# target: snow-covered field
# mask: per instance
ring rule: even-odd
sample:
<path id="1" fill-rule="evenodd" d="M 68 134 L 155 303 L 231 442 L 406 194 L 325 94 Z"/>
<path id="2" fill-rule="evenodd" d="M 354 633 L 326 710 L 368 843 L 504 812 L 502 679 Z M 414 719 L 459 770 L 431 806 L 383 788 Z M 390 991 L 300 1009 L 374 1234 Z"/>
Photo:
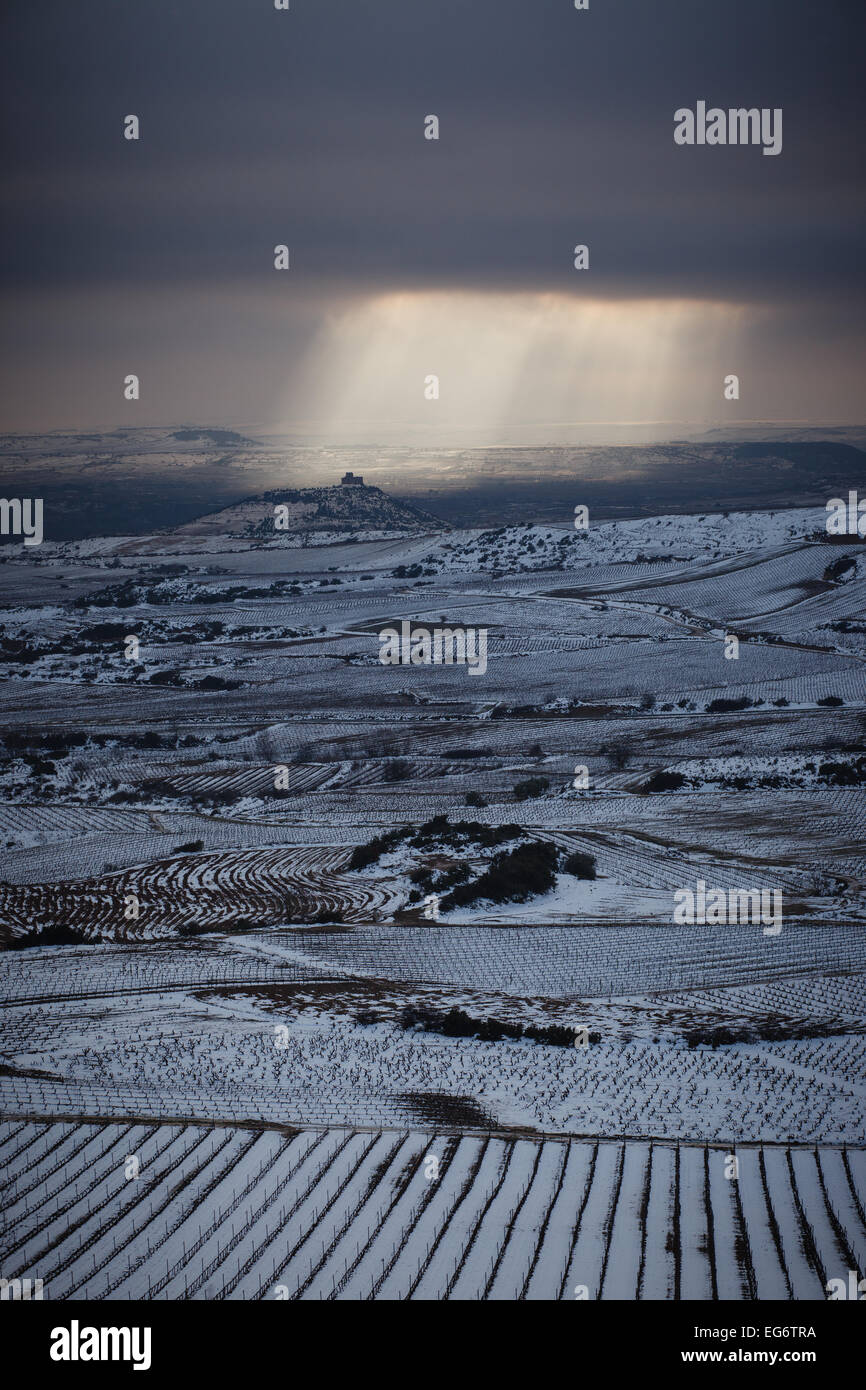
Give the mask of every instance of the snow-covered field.
<path id="1" fill-rule="evenodd" d="M 645 518 L 634 521 L 449 530 L 373 494 L 364 526 L 349 523 L 345 498 L 317 488 L 286 533 L 270 534 L 271 497 L 162 534 L 8 549 L 3 562 L 0 937 L 23 947 L 0 954 L 0 1154 L 10 1175 L 0 1275 L 42 1277 L 57 1298 L 574 1298 L 578 1285 L 592 1298 L 821 1298 L 828 1278 L 866 1268 L 866 852 L 863 848 L 866 708 L 863 544 L 827 544 L 822 509 Z M 504 826 L 556 860 L 555 882 L 542 891 L 422 913 L 426 883 L 456 868 L 477 879 L 502 850 L 482 837 Z M 487 629 L 488 669 L 380 663 L 378 631 L 399 622 Z M 697 884 L 783 894 L 782 931 L 767 937 L 759 925 L 674 926 L 674 894 Z M 421 1005 L 440 1019 L 459 1009 L 478 1025 L 586 1028 L 594 1040 L 578 1049 L 520 1038 L 451 1035 L 406 1016 Z M 379 835 L 438 824 L 420 847 L 402 842 L 352 868 L 352 852 Z M 577 878 L 564 864 L 576 852 L 594 862 L 594 878 Z M 140 1177 L 125 1176 L 126 1156 L 139 1156 Z"/>
<path id="2" fill-rule="evenodd" d="M 828 1282 L 864 1265 L 866 1177 L 863 1151 L 738 1145 L 730 1151 L 716 1146 L 543 1140 L 459 1134 L 449 1130 L 329 1130 L 288 1132 L 147 1123 L 10 1123 L 0 1126 L 0 1152 L 9 1174 L 6 1267 L 10 1277 L 41 1277 L 46 1299 L 582 1300 L 591 1299 L 822 1299 Z"/>
<path id="3" fill-rule="evenodd" d="M 861 930 L 796 928 L 768 947 L 734 927 L 724 943 L 709 929 L 486 929 L 477 927 L 315 932 L 300 928 L 241 937 L 205 937 L 185 946 L 48 947 L 4 956 L 2 1105 L 6 1114 L 151 1115 L 353 1125 L 400 1124 L 423 1118 L 418 1106 L 469 1098 L 485 1125 L 575 1135 L 858 1143 L 866 1124 L 866 1084 L 862 1079 L 865 945 Z M 586 1048 L 564 1048 L 522 1039 L 484 1042 L 404 1026 L 401 1010 L 412 998 L 483 1017 L 585 1026 L 595 1040 Z M 714 1048 L 688 1046 L 691 1028 L 774 1021 L 792 1040 L 742 1042 Z M 777 991 L 773 1001 L 749 998 L 758 978 Z"/>

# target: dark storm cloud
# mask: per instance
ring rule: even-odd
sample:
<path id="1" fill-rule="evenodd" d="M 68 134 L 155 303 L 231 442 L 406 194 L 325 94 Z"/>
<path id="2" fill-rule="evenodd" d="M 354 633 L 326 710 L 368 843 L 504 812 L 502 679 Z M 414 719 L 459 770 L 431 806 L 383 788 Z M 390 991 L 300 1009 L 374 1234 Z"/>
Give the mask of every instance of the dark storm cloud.
<path id="1" fill-rule="evenodd" d="M 275 12 L 270 0 L 92 0 L 19 7 L 5 18 L 3 88 L 9 146 L 4 250 L 5 281 L 16 288 L 231 281 L 265 285 L 275 242 L 288 242 L 298 274 L 355 286 L 437 284 L 574 289 L 570 249 L 577 240 L 591 244 L 594 294 L 694 295 L 708 298 L 847 301 L 862 288 L 862 4 L 797 0 L 592 0 L 586 13 L 564 0 L 295 0 L 288 14 Z M 678 148 L 673 141 L 673 112 L 700 99 L 722 106 L 784 108 L 784 145 L 779 158 L 763 158 L 760 148 Z M 140 143 L 122 140 L 122 117 L 134 111 L 143 121 Z M 423 140 L 423 117 L 432 112 L 442 121 L 439 143 Z"/>

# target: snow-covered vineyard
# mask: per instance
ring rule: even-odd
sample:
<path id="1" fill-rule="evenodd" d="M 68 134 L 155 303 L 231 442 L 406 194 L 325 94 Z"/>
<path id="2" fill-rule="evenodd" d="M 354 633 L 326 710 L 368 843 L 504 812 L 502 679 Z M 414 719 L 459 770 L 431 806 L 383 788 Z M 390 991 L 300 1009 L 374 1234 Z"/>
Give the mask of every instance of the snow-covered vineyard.
<path id="1" fill-rule="evenodd" d="M 12 1122 L 0 1126 L 0 1155 L 6 1170 L 4 1258 L 7 1277 L 41 1278 L 51 1299 L 529 1299 L 824 1299 L 828 1281 L 866 1264 L 866 1153 L 859 1149 L 741 1145 L 732 1150 L 697 1144 L 539 1140 L 415 1130 L 302 1130 L 292 1133 L 197 1125 Z"/>
<path id="2" fill-rule="evenodd" d="M 825 1299 L 829 1280 L 866 1273 L 866 703 L 863 542 L 827 541 L 819 509 L 647 518 L 589 526 L 524 525 L 455 531 L 371 488 L 359 521 L 338 487 L 293 499 L 292 529 L 276 537 L 271 494 L 161 534 L 44 546 L 37 559 L 3 559 L 0 779 L 0 1161 L 4 1176 L 0 1279 L 41 1278 L 50 1299 Z M 378 631 L 402 623 L 483 628 L 490 638 L 482 676 L 457 665 L 383 665 Z M 677 895 L 701 886 L 729 901 L 780 901 L 779 921 L 675 919 Z"/>
<path id="3" fill-rule="evenodd" d="M 717 958 L 712 932 L 684 946 L 674 987 L 658 989 L 664 936 L 659 930 L 535 928 L 478 928 L 299 930 L 203 939 L 183 945 L 31 948 L 2 957 L 0 1105 L 7 1116 L 149 1116 L 289 1125 L 407 1126 L 430 1120 L 562 1135 L 674 1140 L 862 1143 L 866 1122 L 863 933 L 829 928 L 813 936 L 804 928 L 783 933 L 771 972 L 758 953 Z M 406 1018 L 406 1008 L 421 1004 L 442 1016 L 460 1008 L 473 1020 L 586 1028 L 594 1040 L 587 1047 L 559 1046 L 524 1038 L 448 1037 Z M 843 948 L 844 968 L 834 974 L 826 962 Z"/>

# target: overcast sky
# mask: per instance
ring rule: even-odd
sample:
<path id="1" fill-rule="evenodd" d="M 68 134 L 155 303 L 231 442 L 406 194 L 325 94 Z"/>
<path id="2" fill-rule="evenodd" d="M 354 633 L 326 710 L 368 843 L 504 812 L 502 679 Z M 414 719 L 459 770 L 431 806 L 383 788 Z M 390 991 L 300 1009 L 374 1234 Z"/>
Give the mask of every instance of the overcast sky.
<path id="1" fill-rule="evenodd" d="M 83 0 L 78 4 L 16 2 L 4 8 L 2 78 L 7 150 L 3 231 L 3 427 L 27 429 L 194 422 L 289 430 L 335 438 L 504 438 L 539 421 L 581 421 L 792 419 L 825 423 L 863 420 L 863 0 L 591 0 L 588 12 L 562 0 L 295 0 L 284 13 L 265 0 Z M 673 138 L 675 109 L 708 106 L 783 108 L 783 152 L 770 158 L 757 147 L 677 147 Z M 134 112 L 142 122 L 139 142 L 123 139 L 123 117 Z M 141 376 L 141 401 L 123 401 L 123 377 Z M 723 400 L 724 374 L 740 375 L 740 401 Z M 290 246 L 291 270 L 273 270 L 273 246 Z M 574 244 L 590 246 L 590 270 L 573 269 Z M 424 116 L 440 118 L 440 140 L 424 140 Z M 424 400 L 427 374 L 439 376 L 439 400 Z"/>

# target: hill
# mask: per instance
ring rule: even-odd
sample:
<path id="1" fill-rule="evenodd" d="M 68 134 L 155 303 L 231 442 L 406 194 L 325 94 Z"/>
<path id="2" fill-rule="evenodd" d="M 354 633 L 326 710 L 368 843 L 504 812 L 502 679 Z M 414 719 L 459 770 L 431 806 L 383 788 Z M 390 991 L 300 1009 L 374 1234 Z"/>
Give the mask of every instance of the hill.
<path id="1" fill-rule="evenodd" d="M 268 539 L 287 533 L 314 532 L 384 532 L 417 533 L 444 529 L 442 521 L 420 508 L 392 496 L 373 486 L 338 486 L 272 490 L 248 498 L 176 528 L 176 534 L 187 536 L 213 535 Z M 276 528 L 276 507 L 283 507 L 287 510 L 280 514 L 280 528 Z"/>

